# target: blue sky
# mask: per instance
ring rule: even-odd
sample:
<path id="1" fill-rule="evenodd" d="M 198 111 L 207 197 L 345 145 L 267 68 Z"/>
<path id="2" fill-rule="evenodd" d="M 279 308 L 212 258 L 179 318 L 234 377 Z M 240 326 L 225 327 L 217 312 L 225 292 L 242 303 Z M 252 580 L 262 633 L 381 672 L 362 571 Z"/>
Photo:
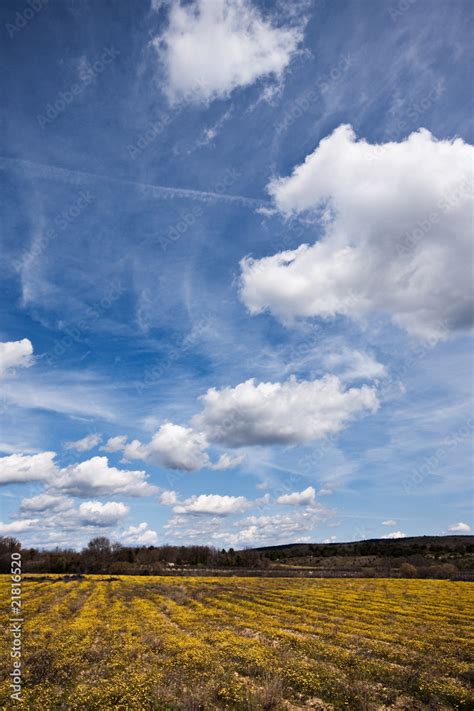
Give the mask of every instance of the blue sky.
<path id="1" fill-rule="evenodd" d="M 215 0 L 133 3 L 35 0 L 1 3 L 2 145 L 0 152 L 2 281 L 0 339 L 0 503 L 0 532 L 40 546 L 81 545 L 98 533 L 128 543 L 198 542 L 224 547 L 470 531 L 472 524 L 472 90 L 472 5 L 468 2 L 307 0 L 262 2 Z"/>

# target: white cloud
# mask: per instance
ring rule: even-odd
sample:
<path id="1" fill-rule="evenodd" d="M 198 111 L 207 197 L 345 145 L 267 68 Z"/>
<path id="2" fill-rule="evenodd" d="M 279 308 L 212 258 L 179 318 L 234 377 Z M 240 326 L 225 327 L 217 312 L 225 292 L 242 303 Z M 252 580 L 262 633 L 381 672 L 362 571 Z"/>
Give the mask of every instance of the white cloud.
<path id="1" fill-rule="evenodd" d="M 110 529 L 110 535 L 115 539 L 121 533 L 113 528 L 127 516 L 129 509 L 125 504 L 113 501 L 108 501 L 104 503 L 95 500 L 82 502 L 79 507 L 75 508 L 73 499 L 59 494 L 52 494 L 46 491 L 41 494 L 23 499 L 20 506 L 18 514 L 20 521 L 27 520 L 27 525 L 18 533 L 23 533 L 22 540 L 25 545 L 32 545 L 49 548 L 56 545 L 67 547 L 73 545 L 77 548 L 85 545 L 88 539 L 105 527 Z M 34 538 L 29 535 L 30 527 L 34 529 Z"/>
<path id="2" fill-rule="evenodd" d="M 197 0 L 183 6 L 180 1 L 172 4 L 169 16 L 169 24 L 163 34 L 154 40 L 154 45 L 165 68 L 167 80 L 166 91 L 170 101 L 207 101 L 228 95 L 236 88 L 250 85 L 260 78 L 272 76 L 279 81 L 288 66 L 301 38 L 301 32 L 294 28 L 279 28 L 266 21 L 249 0 Z"/>
<path id="3" fill-rule="evenodd" d="M 124 449 L 127 440 L 127 436 L 123 435 L 113 437 L 109 438 L 105 444 L 101 448 L 102 451 L 111 452 L 111 453 L 120 451 Z"/>
<path id="4" fill-rule="evenodd" d="M 123 451 L 123 461 L 140 460 L 155 463 L 172 470 L 196 471 L 205 467 L 215 470 L 225 470 L 237 467 L 244 461 L 246 454 L 233 455 L 225 451 L 214 464 L 207 453 L 211 445 L 224 445 L 230 447 L 276 444 L 291 444 L 309 442 L 339 432 L 351 420 L 367 410 L 375 412 L 379 405 L 375 389 L 368 386 L 347 388 L 336 375 L 328 375 L 319 380 L 299 381 L 292 375 L 288 381 L 281 383 L 257 383 L 253 378 L 234 387 L 226 387 L 220 390 L 212 388 L 199 398 L 203 404 L 201 411 L 192 418 L 190 428 L 169 422 L 161 426 L 147 444 L 135 439 L 127 443 L 125 435 L 109 439 L 103 449 L 110 451 Z"/>
<path id="5" fill-rule="evenodd" d="M 4 377 L 10 369 L 18 367 L 30 367 L 33 363 L 33 346 L 29 339 L 25 338 L 19 341 L 7 342 L 0 342 L 0 378 Z"/>
<path id="6" fill-rule="evenodd" d="M 27 512 L 42 513 L 46 512 L 50 513 L 54 512 L 55 513 L 71 509 L 73 504 L 72 499 L 59 495 L 52 495 L 47 493 L 43 493 L 38 495 L 22 499 L 20 507 L 20 512 Z"/>
<path id="7" fill-rule="evenodd" d="M 324 486 L 323 488 L 319 490 L 318 495 L 321 496 L 328 496 L 333 494 L 334 492 L 332 488 Z"/>
<path id="8" fill-rule="evenodd" d="M 222 454 L 217 462 L 211 466 L 212 469 L 217 470 L 225 470 L 235 468 L 239 466 L 245 460 L 245 455 L 231 455 L 227 453 Z"/>
<path id="9" fill-rule="evenodd" d="M 158 536 L 157 532 L 149 528 L 149 523 L 143 522 L 135 526 L 130 526 L 120 537 L 122 543 L 129 545 L 155 545 L 158 541 Z"/>
<path id="10" fill-rule="evenodd" d="M 322 543 L 327 544 L 333 543 L 337 541 L 337 536 L 333 535 L 323 540 Z"/>
<path id="11" fill-rule="evenodd" d="M 112 437 L 102 449 L 109 451 L 116 451 L 123 450 L 125 460 L 140 459 L 146 461 L 156 462 L 167 468 L 188 471 L 195 471 L 207 467 L 216 470 L 224 470 L 238 467 L 244 460 L 246 455 L 231 455 L 227 453 L 222 454 L 216 463 L 212 464 L 207 453 L 209 443 L 204 433 L 183 426 L 168 422 L 162 425 L 158 431 L 153 436 L 150 442 L 146 444 L 137 439 L 126 444 L 126 436 Z"/>
<path id="12" fill-rule="evenodd" d="M 398 539 L 405 538 L 406 534 L 400 531 L 394 531 L 389 533 L 381 537 L 384 539 Z"/>
<path id="13" fill-rule="evenodd" d="M 338 376 L 344 381 L 365 380 L 375 380 L 383 378 L 387 375 L 386 367 L 377 361 L 371 354 L 351 349 L 345 347 L 336 352 L 327 353 L 323 358 L 324 363 L 326 367 L 337 372 Z"/>
<path id="14" fill-rule="evenodd" d="M 182 503 L 176 505 L 173 510 L 176 514 L 211 514 L 221 516 L 226 516 L 232 514 L 241 512 L 248 508 L 249 504 L 248 500 L 242 496 L 235 497 L 235 496 L 208 495 L 202 494 L 203 495 L 193 496 L 189 498 Z"/>
<path id="15" fill-rule="evenodd" d="M 213 544 L 221 548 L 223 544 L 236 547 L 315 540 L 316 536 L 315 529 L 319 524 L 334 515 L 332 510 L 322 507 L 297 507 L 284 514 L 271 512 L 267 515 L 251 515 L 234 520 L 218 513 L 222 508 L 217 505 L 212 507 L 205 506 L 208 516 L 191 516 L 181 513 L 175 513 L 163 528 L 170 530 L 174 539 L 189 543 Z M 249 506 L 269 503 L 268 497 L 265 501 L 259 499 L 247 502 Z M 242 509 L 246 508 L 242 502 Z"/>
<path id="16" fill-rule="evenodd" d="M 0 535 L 13 535 L 18 533 L 22 533 L 29 530 L 38 523 L 38 519 L 23 519 L 19 521 L 15 521 L 11 523 L 6 523 L 0 522 Z"/>
<path id="17" fill-rule="evenodd" d="M 32 448 L 18 443 L 0 442 L 0 452 L 4 454 L 14 454 L 20 451 L 24 454 L 32 454 L 37 452 L 37 448 Z"/>
<path id="18" fill-rule="evenodd" d="M 354 318 L 370 312 L 390 314 L 395 323 L 420 338 L 437 339 L 450 332 L 472 325 L 473 302 L 471 269 L 472 249 L 472 168 L 473 148 L 460 139 L 438 141 L 424 128 L 402 141 L 373 146 L 362 140 L 357 141 L 351 126 L 341 126 L 320 143 L 313 153 L 286 178 L 273 180 L 268 187 L 279 210 L 286 216 L 315 209 L 325 234 L 313 246 L 305 245 L 258 260 L 246 258 L 241 262 L 241 298 L 253 315 L 268 310 L 284 322 L 290 323 L 297 317 L 333 317 L 339 314 Z"/>
<path id="19" fill-rule="evenodd" d="M 16 454 L 0 458 L 0 484 L 5 484 L 21 482 L 43 481 L 51 488 L 50 495 L 57 497 L 60 491 L 74 496 L 107 495 L 122 494 L 132 496 L 142 496 L 157 493 L 159 489 L 147 482 L 147 475 L 145 471 L 136 471 L 122 470 L 109 466 L 107 457 L 96 456 L 82 462 L 63 468 L 58 467 L 54 461 L 56 452 L 44 452 L 33 455 L 20 455 Z"/>
<path id="20" fill-rule="evenodd" d="M 161 493 L 159 500 L 162 505 L 169 506 L 175 505 L 178 501 L 176 491 L 166 490 Z"/>
<path id="21" fill-rule="evenodd" d="M 98 501 L 88 501 L 80 504 L 79 509 L 79 515 L 81 523 L 86 525 L 101 526 L 110 526 L 115 524 L 127 514 L 130 509 L 122 503 L 116 502 L 107 502 L 103 504 Z"/>
<path id="22" fill-rule="evenodd" d="M 54 462 L 55 452 L 43 452 L 38 454 L 30 455 L 13 454 L 5 457 L 0 458 L 0 484 L 5 484 L 46 480 L 56 473 L 56 468 Z"/>
<path id="23" fill-rule="evenodd" d="M 313 536 L 312 532 L 320 517 L 324 518 L 327 514 L 322 511 L 318 514 L 307 510 L 293 512 L 289 514 L 264 515 L 258 516 L 253 515 L 236 523 L 237 533 L 224 532 L 221 536 L 214 536 L 225 539 L 229 545 L 236 546 L 255 545 L 273 542 L 301 542 L 311 540 Z"/>
<path id="24" fill-rule="evenodd" d="M 161 426 L 157 433 L 155 433 L 148 444 L 143 444 L 137 439 L 124 446 L 124 458 L 131 459 L 156 460 L 163 466 L 172 469 L 179 469 L 187 471 L 194 471 L 206 466 L 210 463 L 206 451 L 208 444 L 205 435 L 192 429 L 168 422 Z"/>
<path id="25" fill-rule="evenodd" d="M 227 522 L 226 517 L 218 516 L 197 516 L 191 517 L 187 515 L 180 515 L 174 514 L 164 526 L 164 529 L 171 531 L 173 538 L 190 541 L 199 541 L 207 543 L 218 533 Z M 192 520 L 192 526 L 189 525 Z"/>
<path id="26" fill-rule="evenodd" d="M 90 434 L 81 439 L 74 441 L 67 442 L 65 446 L 69 449 L 74 449 L 77 451 L 81 452 L 90 450 L 96 447 L 100 443 L 101 439 L 101 435 L 97 434 Z"/>
<path id="27" fill-rule="evenodd" d="M 169 0 L 151 0 L 151 8 L 156 12 L 158 12 L 169 3 Z"/>
<path id="28" fill-rule="evenodd" d="M 471 527 L 467 524 L 463 522 L 459 522 L 450 526 L 449 525 L 448 531 L 453 532 L 469 532 L 471 531 Z"/>
<path id="29" fill-rule="evenodd" d="M 147 482 L 147 475 L 145 471 L 123 470 L 109 466 L 107 457 L 94 456 L 90 459 L 59 470 L 51 484 L 54 488 L 74 496 L 83 497 L 94 495 L 98 496 L 120 494 L 130 496 L 144 496 L 156 493 L 159 489 Z"/>
<path id="30" fill-rule="evenodd" d="M 276 501 L 277 504 L 290 505 L 295 505 L 310 506 L 315 505 L 316 501 L 316 493 L 315 489 L 311 485 L 304 490 L 300 492 L 295 492 L 279 496 Z"/>
<path id="31" fill-rule="evenodd" d="M 382 525 L 390 527 L 396 526 L 397 525 L 397 521 L 393 519 L 389 519 L 382 522 Z"/>
<path id="32" fill-rule="evenodd" d="M 367 386 L 345 390 L 338 378 L 334 376 L 326 376 L 320 380 L 298 381 L 293 377 L 283 383 L 258 383 L 253 378 L 232 388 L 210 389 L 200 398 L 204 404 L 203 411 L 192 420 L 195 427 L 205 433 L 210 441 L 233 447 L 248 445 L 308 442 L 341 430 L 347 422 L 365 410 L 375 411 L 378 406 L 375 390 Z"/>

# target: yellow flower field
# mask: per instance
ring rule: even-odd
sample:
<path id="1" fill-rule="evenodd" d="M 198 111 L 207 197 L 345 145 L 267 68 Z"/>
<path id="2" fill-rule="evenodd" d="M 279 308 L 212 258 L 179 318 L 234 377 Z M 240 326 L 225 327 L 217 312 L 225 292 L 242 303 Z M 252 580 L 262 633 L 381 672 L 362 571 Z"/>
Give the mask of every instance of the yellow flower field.
<path id="1" fill-rule="evenodd" d="M 60 709 L 255 709 L 474 709 L 472 658 L 474 596 L 471 584 L 451 581 L 375 579 L 312 579 L 133 577 L 88 576 L 80 580 L 36 580 L 23 581 L 23 689 L 21 702 L 10 701 L 10 643 L 9 634 L 2 635 L 1 708 Z M 8 633 L 10 578 L 1 575 L 1 611 Z"/>

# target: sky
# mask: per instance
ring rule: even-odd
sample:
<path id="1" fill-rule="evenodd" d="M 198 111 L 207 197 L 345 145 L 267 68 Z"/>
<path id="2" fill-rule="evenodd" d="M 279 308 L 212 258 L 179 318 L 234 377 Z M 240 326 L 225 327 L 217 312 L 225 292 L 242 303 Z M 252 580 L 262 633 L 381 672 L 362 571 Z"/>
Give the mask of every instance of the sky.
<path id="1" fill-rule="evenodd" d="M 81 547 L 97 534 L 130 545 L 199 544 L 238 548 L 305 541 L 322 542 L 470 532 L 472 526 L 473 342 L 472 226 L 473 190 L 473 4 L 463 0 L 213 0 L 171 1 L 5 0 L 0 7 L 2 74 L 0 173 L 1 188 L 0 411 L 0 535 L 18 537 L 24 545 Z"/>

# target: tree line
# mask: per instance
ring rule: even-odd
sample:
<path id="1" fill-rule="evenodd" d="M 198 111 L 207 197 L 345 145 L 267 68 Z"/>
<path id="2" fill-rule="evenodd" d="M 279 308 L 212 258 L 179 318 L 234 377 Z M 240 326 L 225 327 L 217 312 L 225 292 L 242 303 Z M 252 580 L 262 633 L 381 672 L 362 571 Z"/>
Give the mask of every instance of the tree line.
<path id="1" fill-rule="evenodd" d="M 264 571 L 270 568 L 289 566 L 299 567 L 312 566 L 322 569 L 351 569 L 362 574 L 386 575 L 401 574 L 405 577 L 454 577 L 458 571 L 474 571 L 474 537 L 467 536 L 456 542 L 451 538 L 428 539 L 418 538 L 409 541 L 383 540 L 364 541 L 352 543 L 310 544 L 298 544 L 246 550 L 222 549 L 200 545 L 178 546 L 171 545 L 155 546 L 129 546 L 110 541 L 105 535 L 93 538 L 82 550 L 59 548 L 45 550 L 32 547 L 22 547 L 20 541 L 12 537 L 0 537 L 0 573 L 7 573 L 10 569 L 11 552 L 22 550 L 22 570 L 27 573 L 83 574 L 91 573 L 114 574 L 157 574 L 183 568 L 214 569 L 251 569 Z"/>
<path id="2" fill-rule="evenodd" d="M 161 546 L 126 546 L 116 542 L 111 542 L 106 536 L 94 537 L 81 551 L 69 549 L 40 550 L 36 548 L 23 548 L 17 539 L 10 537 L 0 538 L 0 572 L 4 573 L 9 571 L 11 551 L 21 550 L 23 571 L 31 573 L 50 573 L 71 574 L 98 573 L 121 574 L 150 574 L 165 569 L 184 566 L 203 568 L 233 567 L 238 568 L 264 568 L 271 562 L 262 554 L 250 550 L 234 551 L 231 547 L 228 551 L 200 545 L 180 546 L 165 545 Z"/>

